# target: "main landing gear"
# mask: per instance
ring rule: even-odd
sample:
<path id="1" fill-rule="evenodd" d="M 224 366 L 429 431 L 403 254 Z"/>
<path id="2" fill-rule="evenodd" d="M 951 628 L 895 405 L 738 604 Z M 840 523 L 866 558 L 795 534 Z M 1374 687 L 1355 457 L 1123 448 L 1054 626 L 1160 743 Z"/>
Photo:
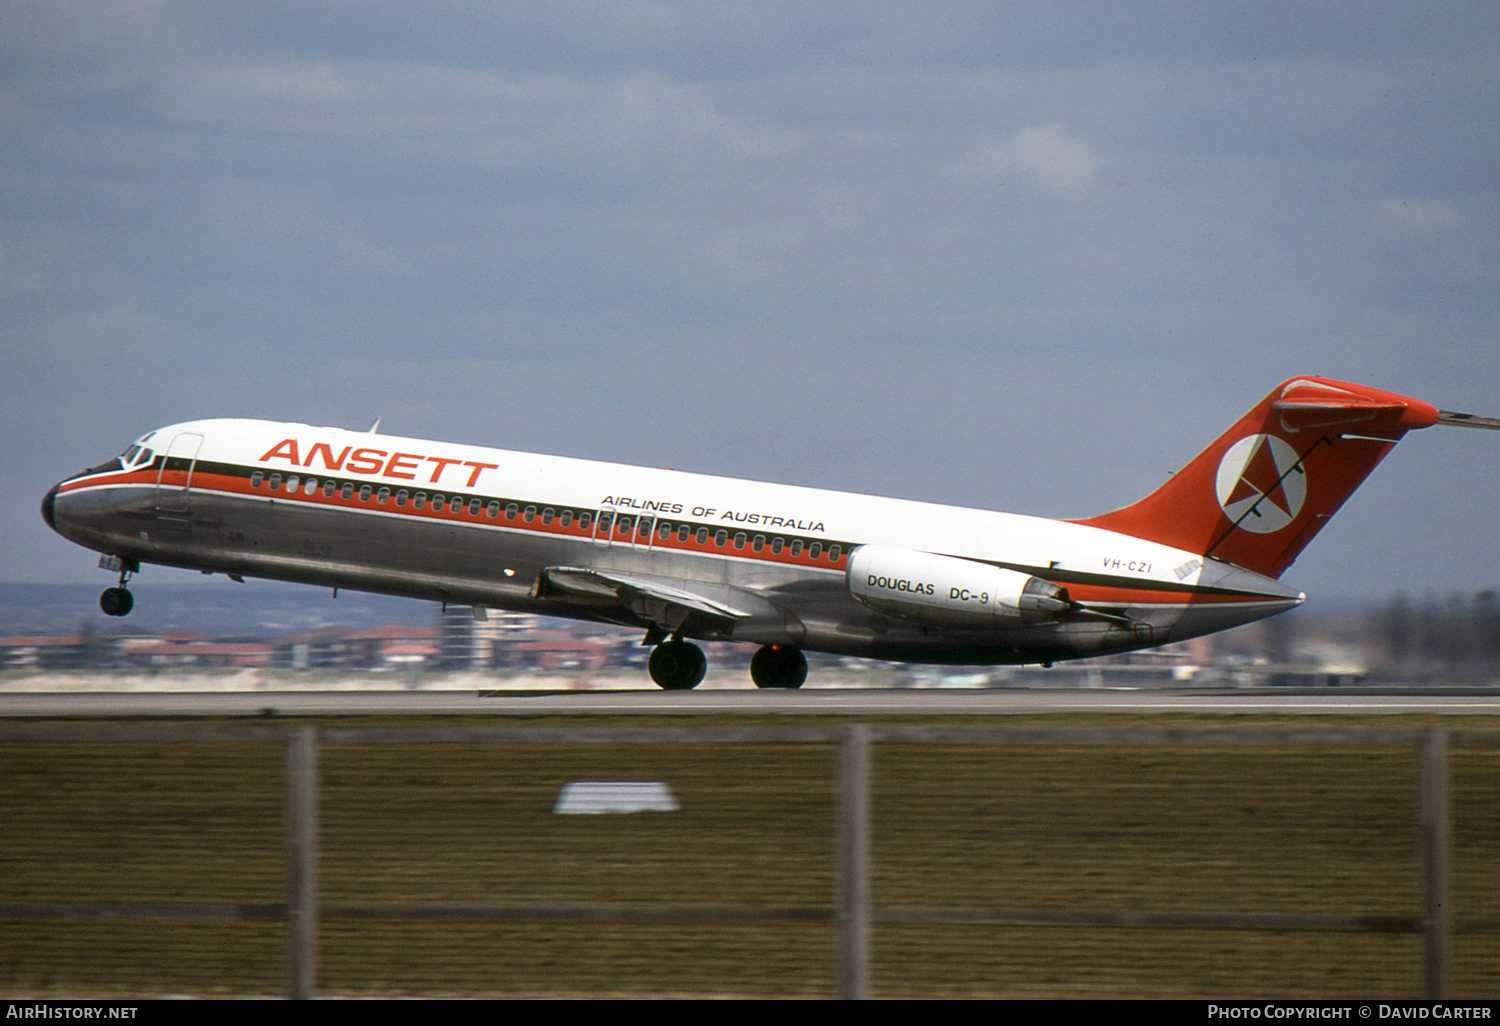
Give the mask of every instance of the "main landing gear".
<path id="1" fill-rule="evenodd" d="M 664 633 L 660 628 L 654 628 L 647 636 L 646 644 L 656 643 L 649 658 L 648 668 L 652 680 L 665 690 L 688 690 L 697 686 L 704 678 L 707 664 L 705 655 L 699 647 L 680 638 L 660 640 Z M 807 677 L 807 661 L 799 648 L 772 644 L 762 646 L 751 659 L 750 672 L 752 679 L 758 688 L 796 689 L 801 687 Z"/>
<path id="2" fill-rule="evenodd" d="M 696 687 L 703 679 L 706 672 L 707 662 L 703 651 L 692 643 L 678 639 L 660 642 L 653 649 L 649 659 L 648 668 L 652 680 L 665 690 L 687 690 Z"/>
<path id="3" fill-rule="evenodd" d="M 752 658 L 750 666 L 751 678 L 758 688 L 799 689 L 807 677 L 807 661 L 799 648 L 772 644 L 761 647 Z"/>

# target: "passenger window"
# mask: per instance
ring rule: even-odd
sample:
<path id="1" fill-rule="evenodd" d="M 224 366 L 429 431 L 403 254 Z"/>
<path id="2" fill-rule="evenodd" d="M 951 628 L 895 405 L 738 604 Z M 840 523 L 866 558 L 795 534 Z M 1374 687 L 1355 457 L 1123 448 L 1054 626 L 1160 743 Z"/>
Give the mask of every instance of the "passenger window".
<path id="1" fill-rule="evenodd" d="M 548 507 L 543 509 L 542 514 L 542 523 L 545 525 L 550 525 L 555 517 L 555 512 L 553 508 Z"/>
<path id="2" fill-rule="evenodd" d="M 368 484 L 361 486 L 359 493 L 359 500 L 362 502 L 368 502 L 371 496 L 372 490 L 372 486 Z"/>
<path id="3" fill-rule="evenodd" d="M 286 482 L 287 492 L 296 492 L 299 485 L 299 476 L 294 474 L 288 477 Z"/>
<path id="4" fill-rule="evenodd" d="M 326 497 L 332 497 L 335 493 L 337 489 L 337 483 L 332 480 L 325 480 L 323 487 L 323 495 Z"/>
<path id="5" fill-rule="evenodd" d="M 390 497 L 390 489 L 387 487 L 383 487 L 379 489 L 376 497 L 379 504 L 386 504 Z"/>
<path id="6" fill-rule="evenodd" d="M 415 508 L 420 509 L 426 508 L 427 496 L 425 492 L 418 491 L 413 498 L 413 504 Z"/>
<path id="7" fill-rule="evenodd" d="M 305 480 L 304 493 L 310 496 L 316 493 L 318 484 L 317 479 L 309 477 Z"/>
<path id="8" fill-rule="evenodd" d="M 515 503 L 507 504 L 505 511 L 506 519 L 510 520 L 514 520 L 518 514 L 519 510 L 519 506 Z"/>
<path id="9" fill-rule="evenodd" d="M 734 538 L 734 549 L 743 549 L 746 543 L 747 535 L 742 532 L 738 532 Z"/>
<path id="10" fill-rule="evenodd" d="M 753 547 L 754 551 L 759 552 L 763 550 L 766 540 L 764 535 L 757 534 L 753 540 Z"/>
<path id="11" fill-rule="evenodd" d="M 536 507 L 529 505 L 523 509 L 523 518 L 525 522 L 530 523 L 535 519 L 536 513 Z"/>
<path id="12" fill-rule="evenodd" d="M 643 517 L 639 519 L 639 536 L 641 540 L 649 540 L 651 532 L 651 519 Z"/>
<path id="13" fill-rule="evenodd" d="M 822 548 L 821 542 L 815 541 L 809 545 L 808 554 L 809 558 L 815 560 L 819 558 L 821 554 Z"/>
<path id="14" fill-rule="evenodd" d="M 689 525 L 683 524 L 678 527 L 677 534 L 677 540 L 680 542 L 687 542 L 692 532 Z"/>
<path id="15" fill-rule="evenodd" d="M 727 531 L 721 530 L 715 534 L 715 546 L 722 547 L 726 544 L 728 536 Z"/>
<path id="16" fill-rule="evenodd" d="M 783 551 L 784 541 L 782 538 L 778 537 L 772 540 L 772 544 L 771 546 L 773 554 L 779 554 Z"/>
<path id="17" fill-rule="evenodd" d="M 460 496 L 453 496 L 449 503 L 449 508 L 450 512 L 455 513 L 461 512 L 464 505 L 464 499 Z"/>
<path id="18" fill-rule="evenodd" d="M 616 530 L 619 535 L 627 537 L 631 534 L 634 522 L 632 518 L 628 516 L 616 516 Z"/>
<path id="19" fill-rule="evenodd" d="M 489 519 L 497 519 L 500 509 L 500 505 L 498 501 L 491 501 L 486 508 L 486 513 Z"/>
<path id="20" fill-rule="evenodd" d="M 700 527 L 697 531 L 695 537 L 697 544 L 702 545 L 707 544 L 709 533 L 708 528 Z"/>
<path id="21" fill-rule="evenodd" d="M 249 483 L 252 488 L 259 489 L 264 481 L 264 476 L 263 472 L 257 471 L 251 474 Z"/>
<path id="22" fill-rule="evenodd" d="M 434 512 L 442 512 L 444 506 L 446 501 L 445 496 L 440 493 L 434 493 L 431 497 L 431 505 Z"/>
<path id="23" fill-rule="evenodd" d="M 560 516 L 560 525 L 565 528 L 570 527 L 573 517 L 572 511 L 564 509 Z"/>
<path id="24" fill-rule="evenodd" d="M 408 492 L 404 489 L 396 491 L 395 500 L 397 507 L 405 506 L 408 499 Z"/>
<path id="25" fill-rule="evenodd" d="M 354 492 L 354 486 L 352 482 L 347 482 L 343 485 L 341 493 L 343 499 L 348 500 L 352 499 Z"/>
<path id="26" fill-rule="evenodd" d="M 592 514 L 586 511 L 579 514 L 578 525 L 580 531 L 588 531 L 592 520 Z"/>
<path id="27" fill-rule="evenodd" d="M 270 490 L 275 491 L 280 489 L 281 481 L 281 475 L 279 474 L 272 474 L 269 480 L 269 486 Z"/>
<path id="28" fill-rule="evenodd" d="M 601 511 L 598 516 L 597 523 L 597 529 L 599 534 L 604 535 L 608 534 L 612 525 L 613 513 L 608 511 Z"/>
<path id="29" fill-rule="evenodd" d="M 791 555 L 794 557 L 800 556 L 803 546 L 802 540 L 796 538 L 791 545 Z"/>
<path id="30" fill-rule="evenodd" d="M 480 498 L 475 497 L 470 499 L 468 511 L 471 516 L 478 516 L 484 503 Z"/>
<path id="31" fill-rule="evenodd" d="M 830 546 L 828 552 L 828 557 L 830 561 L 836 563 L 839 561 L 841 549 L 839 545 L 835 544 Z"/>

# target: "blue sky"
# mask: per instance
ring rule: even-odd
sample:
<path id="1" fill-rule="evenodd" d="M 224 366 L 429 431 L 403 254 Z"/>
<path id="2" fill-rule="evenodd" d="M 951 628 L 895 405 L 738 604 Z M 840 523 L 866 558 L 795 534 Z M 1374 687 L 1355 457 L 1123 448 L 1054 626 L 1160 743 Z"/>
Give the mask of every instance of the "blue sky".
<path id="1" fill-rule="evenodd" d="M 94 581 L 93 557 L 49 533 L 35 509 L 47 486 L 162 424 L 204 416 L 251 416 L 365 427 L 379 414 L 390 432 L 1059 516 L 1101 513 L 1147 493 L 1283 378 L 1311 372 L 1411 394 L 1445 408 L 1500 416 L 1500 8 L 1492 3 L 1021 4 L 565 3 L 94 3 L 12 0 L 0 8 L 0 431 L 2 579 Z M 1500 435 L 1435 429 L 1410 436 L 1287 575 L 1304 589 L 1347 597 L 1500 586 Z"/>

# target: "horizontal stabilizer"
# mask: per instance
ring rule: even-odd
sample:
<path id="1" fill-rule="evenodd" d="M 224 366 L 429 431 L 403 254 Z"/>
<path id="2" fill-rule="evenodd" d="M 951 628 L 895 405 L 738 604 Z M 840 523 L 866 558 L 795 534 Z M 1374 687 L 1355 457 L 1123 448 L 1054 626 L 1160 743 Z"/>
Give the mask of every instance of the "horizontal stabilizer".
<path id="1" fill-rule="evenodd" d="M 1271 409 L 1277 412 L 1283 429 L 1293 432 L 1309 428 L 1351 424 L 1373 420 L 1382 415 L 1399 414 L 1404 404 L 1391 400 L 1395 397 L 1361 394 L 1327 381 L 1300 379 L 1283 386 L 1278 397 L 1271 402 Z"/>

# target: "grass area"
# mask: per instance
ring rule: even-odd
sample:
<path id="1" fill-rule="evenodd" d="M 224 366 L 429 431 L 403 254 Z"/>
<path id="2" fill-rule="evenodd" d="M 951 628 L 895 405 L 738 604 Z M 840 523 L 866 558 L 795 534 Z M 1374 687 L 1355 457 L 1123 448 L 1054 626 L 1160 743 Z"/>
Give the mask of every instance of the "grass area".
<path id="1" fill-rule="evenodd" d="M 1415 914 L 1418 904 L 1414 750 L 1400 747 L 1015 747 L 878 745 L 873 755 L 873 896 L 875 904 Z M 526 904 L 607 902 L 718 905 L 827 905 L 832 901 L 833 747 L 824 745 L 441 745 L 325 745 L 322 760 L 321 890 L 324 900 Z M 275 743 L 0 743 L 0 894 L 7 898 L 279 901 L 284 894 L 283 748 Z M 1400 935 L 882 925 L 875 930 L 872 980 L 879 996 L 1396 997 L 1420 994 L 1420 938 Z M 320 989 L 345 994 L 827 995 L 833 992 L 834 932 L 824 925 L 652 926 L 325 921 L 320 936 Z M 12 995 L 278 994 L 282 986 L 282 926 L 272 923 L 75 922 L 0 920 L 0 990 Z M 1500 916 L 1500 750 L 1454 746 L 1451 756 L 1454 833 L 1453 899 L 1456 916 Z M 560 787 L 571 780 L 663 780 L 675 791 L 681 812 L 568 818 L 550 813 Z M 1306 717 L 1055 715 L 962 720 L 1004 726 L 1304 726 Z M 1459 995 L 1493 995 L 1500 980 L 1494 937 L 1456 936 L 1454 990 Z M 1377 716 L 1317 719 L 1317 725 L 1486 725 L 1471 719 Z M 541 726 L 658 725 L 652 718 L 561 716 L 528 720 Z M 807 722 L 805 718 L 723 716 L 691 723 Z M 419 717 L 423 726 L 475 721 Z"/>

